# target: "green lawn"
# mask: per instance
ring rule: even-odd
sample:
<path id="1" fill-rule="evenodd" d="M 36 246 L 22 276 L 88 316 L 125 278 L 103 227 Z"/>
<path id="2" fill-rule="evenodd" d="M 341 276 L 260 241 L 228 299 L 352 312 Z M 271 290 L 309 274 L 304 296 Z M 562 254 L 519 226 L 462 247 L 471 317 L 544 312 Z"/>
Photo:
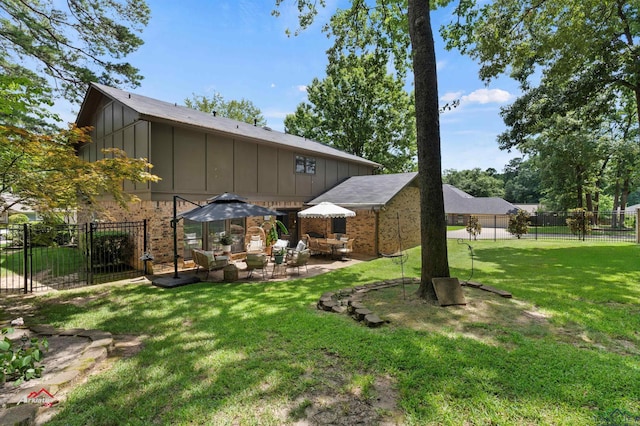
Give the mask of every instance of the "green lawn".
<path id="1" fill-rule="evenodd" d="M 51 270 L 52 276 L 64 276 L 77 271 L 84 261 L 83 256 L 77 248 L 63 247 L 34 247 L 31 252 L 32 272 L 37 273 L 47 269 Z M 24 267 L 24 251 L 20 249 L 9 250 L 0 256 L 0 274 L 6 275 L 15 273 L 22 274 Z"/>
<path id="2" fill-rule="evenodd" d="M 314 306 L 323 292 L 400 276 L 400 268 L 389 259 L 380 259 L 311 278 L 285 282 L 238 284 L 203 283 L 167 290 L 145 285 L 105 285 L 36 297 L 40 321 L 64 328 L 97 328 L 117 334 L 145 335 L 144 348 L 135 356 L 115 362 L 114 366 L 75 389 L 52 424 L 76 425 L 147 424 L 272 424 L 295 423 L 323 394 L 328 407 L 332 396 L 357 398 L 373 404 L 380 396 L 375 383 L 389 382 L 397 399 L 397 409 L 378 413 L 404 424 L 532 424 L 604 424 L 616 412 L 620 421 L 636 421 L 640 413 L 640 272 L 638 265 L 640 247 L 625 243 L 511 241 L 473 241 L 474 263 L 473 280 L 513 292 L 514 299 L 492 298 L 483 292 L 483 307 L 497 306 L 483 319 L 466 322 L 463 332 L 459 325 L 467 308 L 444 308 L 401 301 L 397 295 L 396 317 L 412 316 L 371 330 L 346 316 L 318 311 Z M 471 261 L 467 246 L 452 241 L 448 247 L 452 274 L 463 280 L 470 276 Z M 534 310 L 547 318 L 546 322 L 524 325 L 508 321 L 499 309 Z M 407 276 L 419 276 L 420 252 L 413 248 L 404 269 Z M 479 290 L 464 289 L 469 302 L 473 302 Z M 80 300 L 87 295 L 87 303 L 59 303 L 69 299 Z M 410 320 L 430 327 L 405 327 Z"/>

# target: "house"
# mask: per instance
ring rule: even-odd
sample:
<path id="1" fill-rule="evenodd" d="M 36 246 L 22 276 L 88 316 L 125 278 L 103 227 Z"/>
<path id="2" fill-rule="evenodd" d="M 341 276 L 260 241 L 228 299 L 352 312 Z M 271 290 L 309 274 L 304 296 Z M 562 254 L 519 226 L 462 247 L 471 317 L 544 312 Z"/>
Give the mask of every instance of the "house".
<path id="1" fill-rule="evenodd" d="M 300 235 L 297 213 L 306 203 L 348 178 L 373 174 L 381 165 L 311 140 L 194 110 L 185 107 L 99 84 L 92 83 L 88 89 L 76 120 L 78 127 L 92 126 L 92 142 L 80 147 L 78 155 L 90 162 L 104 157 L 101 149 L 112 147 L 123 149 L 130 157 L 145 158 L 154 165 L 152 172 L 162 178 L 159 182 L 142 184 L 124 183 L 125 190 L 138 196 L 142 200 L 124 211 L 114 202 L 104 201 L 112 221 L 134 221 L 147 219 L 150 248 L 158 262 L 173 261 L 173 232 L 169 225 L 173 215 L 174 195 L 199 203 L 224 192 L 238 193 L 250 202 L 283 212 L 281 219 L 292 233 L 291 239 L 296 240 Z M 179 240 L 185 242 L 187 233 L 190 241 L 185 247 L 193 247 L 193 233 L 199 247 L 210 248 L 213 235 L 223 231 L 231 233 L 235 240 L 232 251 L 241 251 L 244 245 L 242 235 L 248 227 L 261 224 L 265 218 L 261 217 L 206 224 L 181 222 L 178 229 Z M 176 207 L 179 213 L 193 208 L 193 204 L 179 200 Z M 190 250 L 186 249 L 180 255 L 190 258 Z M 83 217 L 79 222 L 96 218 Z"/>
<path id="2" fill-rule="evenodd" d="M 471 215 L 477 216 L 481 225 L 485 227 L 493 227 L 497 224 L 503 225 L 507 223 L 509 215 L 517 212 L 518 208 L 512 204 L 499 197 L 475 197 L 449 184 L 443 184 L 443 193 L 448 225 L 466 225 Z"/>
<path id="3" fill-rule="evenodd" d="M 355 211 L 356 216 L 345 221 L 339 218 L 331 220 L 330 232 L 344 229 L 344 233 L 354 238 L 354 251 L 371 255 L 390 254 L 397 252 L 400 248 L 404 249 L 420 245 L 420 196 L 417 178 L 418 173 L 408 173 L 356 176 L 348 178 L 307 203 L 309 205 L 315 205 L 327 201 Z M 302 232 L 326 233 L 327 225 L 325 219 L 302 219 Z"/>

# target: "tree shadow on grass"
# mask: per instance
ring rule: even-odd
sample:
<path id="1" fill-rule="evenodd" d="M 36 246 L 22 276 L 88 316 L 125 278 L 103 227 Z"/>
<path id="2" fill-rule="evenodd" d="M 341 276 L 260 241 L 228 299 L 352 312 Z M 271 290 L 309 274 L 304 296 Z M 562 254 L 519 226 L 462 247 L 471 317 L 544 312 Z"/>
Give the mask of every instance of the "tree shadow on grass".
<path id="1" fill-rule="evenodd" d="M 349 377 L 356 374 L 389 375 L 396 379 L 406 422 L 422 424 L 463 423 L 589 423 L 599 413 L 613 407 L 638 412 L 640 372 L 631 358 L 593 350 L 586 350 L 544 339 L 532 339 L 506 329 L 501 338 L 506 345 L 492 345 L 475 339 L 395 327 L 369 329 L 344 316 L 318 311 L 314 306 L 318 296 L 324 292 L 376 280 L 375 275 L 392 277 L 390 272 L 375 273 L 364 267 L 343 269 L 316 277 L 290 281 L 243 284 L 203 283 L 167 290 L 144 285 L 113 287 L 85 304 L 59 303 L 79 295 L 92 296 L 93 290 L 39 300 L 41 315 L 57 326 L 95 328 L 117 333 L 148 335 L 144 348 L 137 356 L 117 362 L 114 367 L 75 389 L 52 424 L 187 423 L 202 424 L 247 423 L 278 424 L 295 421 L 287 415 L 320 387 L 328 388 L 336 371 Z M 505 284 L 512 270 L 518 269 L 517 256 L 524 262 L 545 258 L 549 254 L 523 252 L 490 249 L 478 253 L 480 264 L 505 261 L 491 276 Z M 544 287 L 531 279 L 528 292 L 545 291 Z M 335 393 L 347 391 L 340 386 Z"/>

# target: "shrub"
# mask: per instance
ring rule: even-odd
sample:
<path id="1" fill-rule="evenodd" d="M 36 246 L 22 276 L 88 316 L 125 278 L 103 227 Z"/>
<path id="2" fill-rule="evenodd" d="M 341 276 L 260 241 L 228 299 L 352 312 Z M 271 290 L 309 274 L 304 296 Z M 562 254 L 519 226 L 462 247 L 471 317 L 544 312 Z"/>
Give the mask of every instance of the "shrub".
<path id="1" fill-rule="evenodd" d="M 0 379 L 2 382 L 9 381 L 14 381 L 18 384 L 25 380 L 36 378 L 41 376 L 44 365 L 35 365 L 43 359 L 43 350 L 48 349 L 48 342 L 45 338 L 41 339 L 36 338 L 26 339 L 19 347 L 5 335 L 15 332 L 12 328 L 1 328 L 2 341 L 0 339 Z"/>
<path id="2" fill-rule="evenodd" d="M 479 221 L 478 217 L 474 215 L 471 215 L 466 226 L 466 229 L 468 233 L 472 236 L 474 240 L 476 240 L 478 235 L 480 235 L 482 230 L 482 226 Z"/>
<path id="3" fill-rule="evenodd" d="M 93 233 L 93 248 L 91 254 L 92 264 L 94 268 L 109 266 L 127 265 L 133 256 L 134 250 L 133 244 L 128 233 L 121 231 L 102 231 Z"/>
<path id="4" fill-rule="evenodd" d="M 10 225 L 18 225 L 22 224 L 27 223 L 29 222 L 29 218 L 24 214 L 21 213 L 17 213 L 9 216 L 8 221 Z"/>
<path id="5" fill-rule="evenodd" d="M 590 234 L 592 230 L 591 221 L 592 223 L 593 213 L 581 208 L 569 210 L 570 217 L 566 219 L 566 223 L 570 231 L 573 235 Z"/>
<path id="6" fill-rule="evenodd" d="M 521 236 L 528 233 L 529 219 L 529 213 L 524 210 L 520 210 L 515 214 L 509 214 L 509 221 L 507 231 L 519 239 L 521 238 Z"/>

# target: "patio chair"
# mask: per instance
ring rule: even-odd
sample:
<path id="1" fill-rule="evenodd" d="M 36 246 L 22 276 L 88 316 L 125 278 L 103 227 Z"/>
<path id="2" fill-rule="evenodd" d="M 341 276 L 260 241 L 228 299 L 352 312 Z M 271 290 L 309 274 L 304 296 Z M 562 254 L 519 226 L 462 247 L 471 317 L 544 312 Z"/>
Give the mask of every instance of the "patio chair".
<path id="1" fill-rule="evenodd" d="M 197 249 L 192 250 L 193 259 L 195 263 L 196 267 L 196 276 L 202 267 L 207 273 L 206 278 L 208 278 L 210 271 L 214 270 L 221 269 L 228 265 L 229 257 L 220 255 L 216 256 L 213 252 L 209 251 L 205 251 Z"/>
<path id="2" fill-rule="evenodd" d="M 246 252 L 249 253 L 260 253 L 264 252 L 264 247 L 265 249 L 262 239 L 258 236 L 251 236 L 249 242 L 246 247 Z"/>
<path id="3" fill-rule="evenodd" d="M 310 258 L 310 254 L 311 254 L 309 249 L 303 249 L 305 250 L 293 252 L 294 253 L 289 261 L 287 261 L 287 268 L 297 268 L 298 275 L 300 275 L 300 266 L 304 266 L 307 273 L 308 271 L 307 264 Z"/>
<path id="4" fill-rule="evenodd" d="M 336 250 L 336 254 L 337 253 L 341 256 L 341 260 L 345 260 L 345 256 L 346 256 L 353 252 L 353 243 L 354 239 L 352 238 L 346 241 L 344 245 Z"/>
<path id="5" fill-rule="evenodd" d="M 246 269 L 247 273 L 247 278 L 251 278 L 253 270 L 261 269 L 263 274 L 263 279 L 266 279 L 266 269 L 268 262 L 268 256 L 264 253 L 247 253 L 247 256 L 245 260 L 247 267 Z"/>

